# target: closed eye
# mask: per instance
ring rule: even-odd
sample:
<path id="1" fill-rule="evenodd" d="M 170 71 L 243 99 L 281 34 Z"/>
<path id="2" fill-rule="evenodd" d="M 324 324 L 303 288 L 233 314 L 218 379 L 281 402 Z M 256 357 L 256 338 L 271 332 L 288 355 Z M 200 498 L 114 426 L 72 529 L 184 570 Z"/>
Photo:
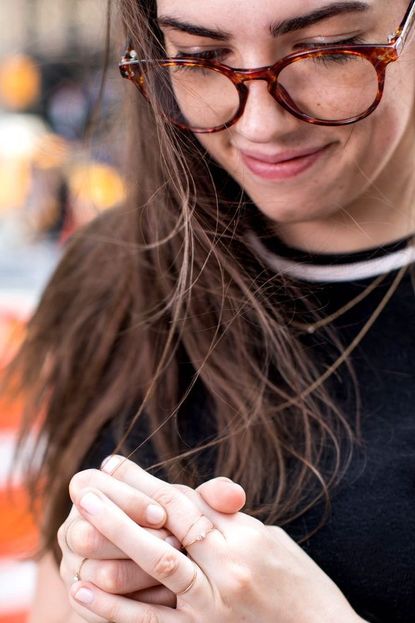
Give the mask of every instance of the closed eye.
<path id="1" fill-rule="evenodd" d="M 333 52 L 333 53 L 322 54 L 317 56 L 313 59 L 315 63 L 327 66 L 331 64 L 344 64 L 349 62 L 358 60 L 358 57 L 348 54 L 342 53 L 339 49 L 338 53 Z M 321 49 L 328 48 L 335 46 L 346 47 L 348 46 L 364 44 L 366 42 L 360 37 L 356 36 L 345 40 L 327 43 L 326 42 L 322 43 L 316 42 L 312 44 L 307 44 L 305 50 Z"/>
<path id="2" fill-rule="evenodd" d="M 363 38 L 358 36 L 355 36 L 350 38 L 342 40 L 337 41 L 325 42 L 317 42 L 303 43 L 297 46 L 302 50 L 311 50 L 319 48 L 331 47 L 336 46 L 341 46 L 360 45 L 368 43 Z"/>
<path id="3" fill-rule="evenodd" d="M 175 59 L 204 60 L 215 62 L 225 63 L 226 59 L 231 53 L 230 49 L 222 48 L 215 49 L 203 50 L 199 52 L 187 51 L 177 51 L 172 58 Z M 338 46 L 344 46 L 364 44 L 366 40 L 357 36 L 342 40 L 333 42 L 317 42 L 303 43 L 294 47 L 295 51 L 304 51 L 327 47 Z"/>
<path id="4" fill-rule="evenodd" d="M 184 58 L 194 60 L 204 60 L 222 62 L 229 56 L 230 51 L 225 49 L 215 49 L 211 50 L 205 50 L 198 52 L 190 52 L 178 51 L 173 58 L 178 59 L 182 59 Z"/>

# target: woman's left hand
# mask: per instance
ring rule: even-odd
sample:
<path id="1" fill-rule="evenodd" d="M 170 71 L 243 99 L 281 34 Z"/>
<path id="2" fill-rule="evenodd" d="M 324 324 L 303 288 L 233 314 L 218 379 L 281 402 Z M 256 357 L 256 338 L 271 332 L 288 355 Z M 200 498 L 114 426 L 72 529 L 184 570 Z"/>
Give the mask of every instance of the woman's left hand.
<path id="1" fill-rule="evenodd" d="M 88 582 L 76 582 L 71 589 L 72 598 L 80 604 L 84 618 L 86 610 L 91 613 L 91 621 L 98 617 L 117 623 L 239 623 L 353 623 L 362 622 L 337 586 L 283 530 L 277 527 L 271 528 L 242 512 L 229 516 L 214 511 L 191 490 L 184 492 L 156 478 L 122 457 L 114 457 L 102 467 L 117 478 L 157 500 L 165 508 L 168 518 L 165 526 L 183 544 L 188 556 L 148 532 L 128 517 L 123 510 L 97 489 L 88 488 L 76 492 L 74 502 L 83 516 L 117 547 L 145 571 L 177 596 L 177 607 L 173 608 L 146 604 L 121 596 L 107 594 Z"/>

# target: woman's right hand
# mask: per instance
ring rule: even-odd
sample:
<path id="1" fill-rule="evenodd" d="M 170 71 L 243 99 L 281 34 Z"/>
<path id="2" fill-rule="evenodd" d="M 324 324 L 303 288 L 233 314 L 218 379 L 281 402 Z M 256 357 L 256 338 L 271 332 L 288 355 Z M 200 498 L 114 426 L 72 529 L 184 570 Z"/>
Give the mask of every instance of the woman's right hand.
<path id="1" fill-rule="evenodd" d="M 73 505 L 69 515 L 58 531 L 58 540 L 62 553 L 60 574 L 68 590 L 74 581 L 74 577 L 82 565 L 80 576 L 82 580 L 91 582 L 107 593 L 125 595 L 145 603 L 176 607 L 176 596 L 156 582 L 85 520 Z M 166 519 L 164 509 L 150 498 L 139 491 L 134 491 L 131 506 L 127 513 L 133 520 L 161 539 L 167 540 L 178 549 L 182 548 L 180 542 L 163 527 Z M 223 513 L 232 514 L 241 510 L 245 503 L 245 495 L 242 488 L 226 478 L 216 478 L 201 485 L 197 490 L 202 499 L 214 509 Z M 93 479 L 104 493 L 107 488 L 108 474 L 93 469 Z M 117 480 L 118 493 L 122 495 L 122 488 L 127 487 L 125 499 L 131 499 L 132 492 L 130 487 Z M 82 473 L 90 484 L 91 470 Z"/>

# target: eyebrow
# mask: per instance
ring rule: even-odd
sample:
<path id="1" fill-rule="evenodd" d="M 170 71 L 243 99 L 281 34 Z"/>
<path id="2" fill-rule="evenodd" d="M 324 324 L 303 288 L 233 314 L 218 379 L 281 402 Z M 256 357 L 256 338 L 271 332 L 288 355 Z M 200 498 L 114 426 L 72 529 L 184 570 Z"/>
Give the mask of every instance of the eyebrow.
<path id="1" fill-rule="evenodd" d="M 347 2 L 343 1 L 330 4 L 305 15 L 278 22 L 274 22 L 270 27 L 271 34 L 274 38 L 285 34 L 304 29 L 322 21 L 340 15 L 368 11 L 371 7 L 366 2 L 358 1 Z M 197 36 L 208 38 L 219 41 L 231 41 L 234 37 L 232 33 L 219 29 L 213 29 L 193 24 L 179 19 L 173 16 L 165 16 L 161 15 L 157 19 L 159 26 L 169 28 Z"/>
<path id="2" fill-rule="evenodd" d="M 164 16 L 160 16 L 156 19 L 160 27 L 167 27 L 193 35 L 209 38 L 220 41 L 230 40 L 234 37 L 231 33 L 217 29 L 217 30 L 191 24 L 185 21 L 180 20 L 174 17 Z"/>
<path id="3" fill-rule="evenodd" d="M 285 34 L 304 29 L 325 20 L 336 16 L 359 12 L 361 13 L 370 10 L 371 6 L 365 2 L 358 1 L 348 2 L 344 1 L 324 6 L 306 15 L 275 23 L 271 27 L 271 33 L 274 38 Z"/>

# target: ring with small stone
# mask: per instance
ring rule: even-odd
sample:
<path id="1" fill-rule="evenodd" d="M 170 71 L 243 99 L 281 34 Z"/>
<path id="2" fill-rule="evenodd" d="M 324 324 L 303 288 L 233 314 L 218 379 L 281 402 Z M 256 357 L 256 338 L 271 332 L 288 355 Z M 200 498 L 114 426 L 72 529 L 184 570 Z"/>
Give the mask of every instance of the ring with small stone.
<path id="1" fill-rule="evenodd" d="M 83 566 L 88 559 L 89 558 L 84 558 L 81 562 L 79 567 L 77 571 L 75 573 L 73 577 L 73 583 L 77 582 L 82 581 L 81 577 L 81 573 Z"/>

